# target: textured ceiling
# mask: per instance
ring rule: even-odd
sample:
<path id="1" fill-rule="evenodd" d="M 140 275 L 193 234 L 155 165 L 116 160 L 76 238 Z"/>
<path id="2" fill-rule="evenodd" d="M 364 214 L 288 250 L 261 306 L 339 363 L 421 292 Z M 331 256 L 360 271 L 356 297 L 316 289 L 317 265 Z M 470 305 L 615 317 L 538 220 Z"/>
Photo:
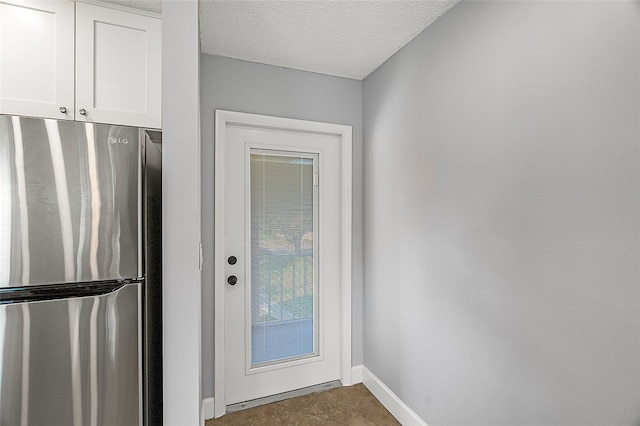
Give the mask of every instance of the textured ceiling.
<path id="1" fill-rule="evenodd" d="M 440 16 L 456 4 L 460 0 L 200 0 L 200 18 L 201 48 L 204 53 L 348 78 L 363 79 Z M 113 3 L 160 13 L 160 0 L 103 0 Z"/>
<path id="2" fill-rule="evenodd" d="M 310 0 L 285 1 L 201 0 L 200 9 L 201 44 L 204 53 L 230 57 L 273 65 L 356 79 L 364 78 L 430 24 L 456 4 L 459 0 L 438 0 L 400 1 L 378 0 L 369 1 L 355 0 L 346 1 Z"/>

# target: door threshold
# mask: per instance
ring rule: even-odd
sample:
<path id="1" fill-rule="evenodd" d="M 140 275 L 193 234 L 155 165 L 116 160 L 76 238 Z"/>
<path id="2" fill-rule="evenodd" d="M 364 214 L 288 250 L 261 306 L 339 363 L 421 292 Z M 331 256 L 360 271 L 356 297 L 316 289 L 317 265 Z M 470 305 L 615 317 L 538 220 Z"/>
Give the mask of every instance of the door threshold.
<path id="1" fill-rule="evenodd" d="M 342 386 L 341 380 L 336 380 L 334 381 L 328 382 L 303 388 L 252 400 L 226 406 L 226 412 L 227 414 L 259 406 L 281 401 L 292 398 L 302 396 L 335 388 Z"/>

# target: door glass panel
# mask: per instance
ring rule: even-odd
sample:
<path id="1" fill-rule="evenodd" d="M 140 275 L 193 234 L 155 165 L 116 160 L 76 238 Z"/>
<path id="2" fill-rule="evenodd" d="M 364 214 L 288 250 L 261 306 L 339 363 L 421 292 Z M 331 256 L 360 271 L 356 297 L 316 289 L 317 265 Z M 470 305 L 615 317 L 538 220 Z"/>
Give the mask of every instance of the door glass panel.
<path id="1" fill-rule="evenodd" d="M 313 154 L 304 154 L 273 151 L 251 150 L 250 159 L 250 199 L 251 291 L 249 296 L 251 309 L 251 367 L 312 356 L 318 354 L 317 319 L 317 208 L 317 188 L 314 184 L 317 157 Z"/>

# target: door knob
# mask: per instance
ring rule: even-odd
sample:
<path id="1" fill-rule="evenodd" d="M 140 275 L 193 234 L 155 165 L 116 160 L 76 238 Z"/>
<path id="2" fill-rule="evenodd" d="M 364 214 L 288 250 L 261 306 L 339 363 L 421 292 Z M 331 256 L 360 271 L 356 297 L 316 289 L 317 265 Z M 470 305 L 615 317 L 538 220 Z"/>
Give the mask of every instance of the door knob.
<path id="1" fill-rule="evenodd" d="M 237 277 L 233 275 L 232 275 L 227 278 L 227 280 L 228 284 L 232 285 L 236 285 L 237 281 Z"/>
<path id="2" fill-rule="evenodd" d="M 237 258 L 235 256 L 232 256 L 228 257 L 228 264 L 231 265 L 235 265 L 237 262 Z"/>

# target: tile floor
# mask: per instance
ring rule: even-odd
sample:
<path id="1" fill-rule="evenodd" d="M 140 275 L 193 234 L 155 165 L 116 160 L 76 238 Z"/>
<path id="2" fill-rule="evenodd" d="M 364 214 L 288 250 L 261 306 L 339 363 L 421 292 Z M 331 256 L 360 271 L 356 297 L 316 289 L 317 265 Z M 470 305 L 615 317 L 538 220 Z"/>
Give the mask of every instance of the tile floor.
<path id="1" fill-rule="evenodd" d="M 348 387 L 340 387 L 236 412 L 224 416 L 218 419 L 207 421 L 205 426 L 268 426 L 272 425 L 283 426 L 314 426 L 318 425 L 335 426 L 391 426 L 400 424 L 369 391 L 364 385 L 359 384 Z"/>

